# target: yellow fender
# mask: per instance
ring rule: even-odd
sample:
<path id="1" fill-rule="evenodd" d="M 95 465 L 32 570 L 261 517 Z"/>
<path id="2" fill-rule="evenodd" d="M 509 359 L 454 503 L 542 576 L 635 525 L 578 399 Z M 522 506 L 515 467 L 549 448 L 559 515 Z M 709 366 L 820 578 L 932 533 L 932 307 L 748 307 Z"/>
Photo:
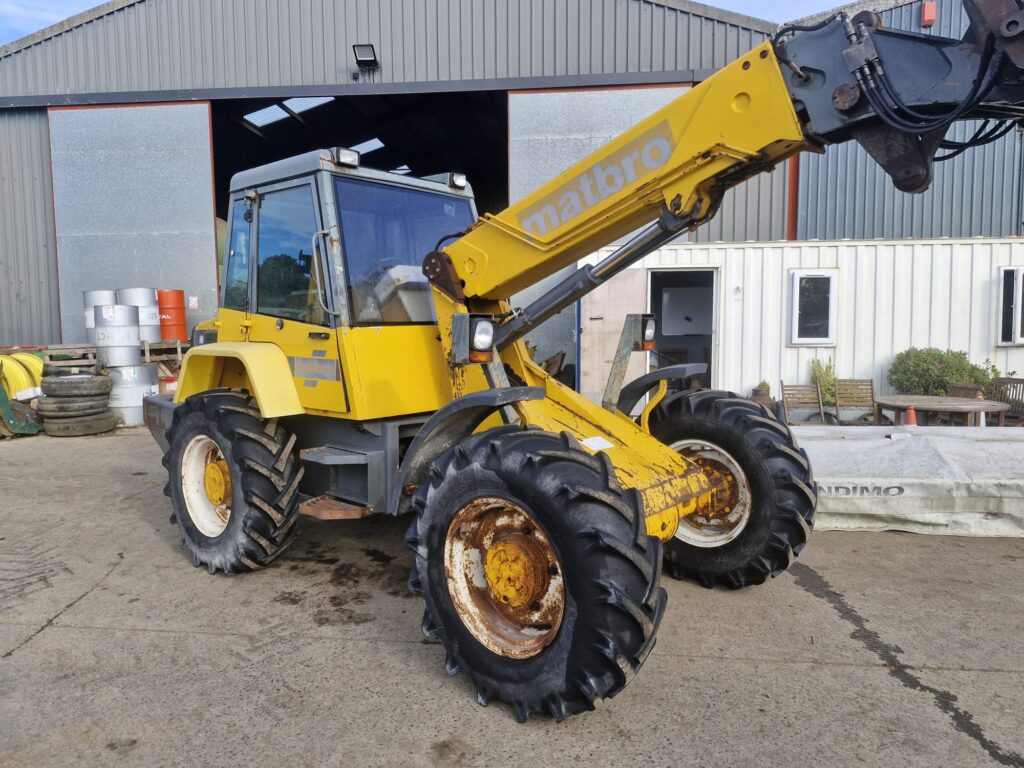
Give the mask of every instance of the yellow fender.
<path id="1" fill-rule="evenodd" d="M 33 386 L 39 387 L 43 376 L 44 365 L 42 359 L 35 354 L 23 352 L 17 352 L 10 355 L 21 364 L 29 373 L 33 380 Z"/>
<path id="2" fill-rule="evenodd" d="M 219 342 L 193 347 L 184 357 L 174 401 L 180 403 L 190 396 L 221 387 L 245 388 L 253 395 L 264 418 L 274 418 L 305 413 L 297 394 L 289 361 L 281 349 L 274 344 L 255 342 Z"/>
<path id="3" fill-rule="evenodd" d="M 34 389 L 35 385 L 33 378 L 29 371 L 11 355 L 0 355 L 0 382 L 10 400 L 15 400 L 19 392 Z"/>

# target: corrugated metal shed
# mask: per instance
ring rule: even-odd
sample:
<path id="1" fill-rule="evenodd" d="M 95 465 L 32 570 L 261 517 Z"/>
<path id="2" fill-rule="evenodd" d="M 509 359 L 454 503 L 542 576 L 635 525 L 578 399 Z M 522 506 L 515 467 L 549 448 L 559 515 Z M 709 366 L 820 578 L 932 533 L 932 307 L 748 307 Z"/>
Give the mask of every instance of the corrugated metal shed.
<path id="1" fill-rule="evenodd" d="M 762 41 L 774 25 L 683 0 L 430 0 L 115 0 L 100 8 L 0 50 L 0 106 L 137 100 L 144 98 L 215 98 L 271 94 L 276 87 L 292 95 L 315 93 L 345 94 L 454 88 L 473 89 L 488 81 L 491 88 L 521 87 L 528 78 L 569 85 L 698 80 Z M 382 67 L 368 79 L 358 79 L 351 46 L 356 43 L 374 43 Z"/>
<path id="2" fill-rule="evenodd" d="M 0 49 L 0 342 L 60 342 L 49 139 L 45 112 L 29 108 L 62 105 L 321 95 L 346 95 L 422 91 L 566 87 L 698 81 L 763 40 L 775 25 L 684 0 L 256 0 L 114 0 Z M 374 43 L 382 66 L 376 73 L 355 78 L 352 43 Z M 739 195 L 750 210 L 761 210 L 755 187 Z"/>
<path id="3" fill-rule="evenodd" d="M 853 142 L 829 148 L 824 156 L 802 155 L 800 162 L 800 189 L 797 237 L 807 239 L 928 237 L 1017 236 L 1024 234 L 1024 203 L 1021 178 L 1024 171 L 1024 139 L 1016 131 L 999 141 L 936 165 L 933 186 L 922 195 L 910 195 L 895 191 L 890 180 L 859 145 Z M 886 26 L 960 39 L 968 25 L 961 3 L 947 0 L 939 3 L 937 23 L 931 28 L 920 27 L 921 2 L 900 4 L 881 12 Z M 973 124 L 962 123 L 954 127 L 953 137 L 964 141 L 974 131 Z"/>
<path id="4" fill-rule="evenodd" d="M 872 378 L 880 392 L 891 391 L 885 379 L 893 357 L 910 346 L 962 350 L 977 364 L 989 359 L 1004 372 L 1024 372 L 1024 346 L 999 345 L 999 267 L 1024 265 L 1024 240 L 971 238 L 916 241 L 885 240 L 734 245 L 681 245 L 665 247 L 631 269 L 711 269 L 716 271 L 714 365 L 712 386 L 745 393 L 764 378 L 777 396 L 780 378 L 788 383 L 809 383 L 811 359 L 834 359 L 837 376 L 844 378 Z M 790 276 L 793 269 L 837 269 L 837 328 L 835 346 L 794 346 L 789 344 L 792 294 Z M 639 295 L 632 305 L 621 311 L 644 311 Z"/>
<path id="5" fill-rule="evenodd" d="M 55 250 L 55 232 L 47 114 L 45 110 L 0 111 L 0 344 L 46 344 L 60 342 L 60 331 Z"/>

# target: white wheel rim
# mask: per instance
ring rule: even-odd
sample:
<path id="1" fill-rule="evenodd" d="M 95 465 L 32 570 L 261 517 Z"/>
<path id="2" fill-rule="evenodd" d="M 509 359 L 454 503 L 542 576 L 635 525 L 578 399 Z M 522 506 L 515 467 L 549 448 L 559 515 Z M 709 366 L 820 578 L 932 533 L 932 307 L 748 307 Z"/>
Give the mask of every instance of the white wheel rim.
<path id="1" fill-rule="evenodd" d="M 224 460 L 223 452 L 214 440 L 206 435 L 197 435 L 188 442 L 182 454 L 181 467 L 181 486 L 187 511 L 194 525 L 205 537 L 216 538 L 223 533 L 229 522 L 231 510 L 231 501 L 229 496 L 220 504 L 216 504 L 209 498 L 206 488 L 206 476 L 207 466 L 211 463 Z"/>
<path id="2" fill-rule="evenodd" d="M 693 514 L 680 519 L 675 538 L 694 546 L 705 548 L 720 547 L 738 537 L 745 528 L 750 518 L 752 505 L 752 494 L 749 482 L 739 463 L 727 452 L 715 444 L 697 439 L 688 439 L 672 443 L 669 447 L 700 466 L 712 467 L 715 473 L 730 485 L 720 490 L 727 506 L 722 511 L 714 507 L 708 515 Z"/>

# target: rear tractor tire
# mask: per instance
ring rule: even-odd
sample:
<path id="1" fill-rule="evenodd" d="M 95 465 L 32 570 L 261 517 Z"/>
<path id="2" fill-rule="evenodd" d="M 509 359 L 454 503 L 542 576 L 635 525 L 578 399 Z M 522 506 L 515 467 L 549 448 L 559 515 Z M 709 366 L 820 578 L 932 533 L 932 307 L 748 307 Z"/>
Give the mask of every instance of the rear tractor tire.
<path id="1" fill-rule="evenodd" d="M 665 543 L 666 570 L 675 579 L 692 578 L 709 588 L 719 584 L 734 588 L 762 583 L 786 570 L 803 548 L 812 529 L 818 492 L 806 453 L 798 447 L 790 428 L 776 420 L 765 407 L 727 391 L 684 392 L 657 407 L 650 416 L 650 434 L 703 467 L 716 490 L 714 506 L 709 513 L 681 520 L 674 538 Z"/>
<path id="2" fill-rule="evenodd" d="M 613 697 L 631 680 L 652 649 L 667 597 L 659 585 L 662 553 L 660 541 L 647 535 L 639 495 L 621 488 L 606 457 L 587 454 L 571 437 L 516 427 L 501 427 L 473 436 L 437 459 L 412 499 L 416 515 L 405 540 L 416 556 L 409 591 L 425 597 L 424 634 L 439 639 L 447 654 L 446 669 L 451 676 L 463 670 L 475 685 L 481 706 L 495 699 L 511 704 L 520 723 L 536 712 L 558 719 L 593 708 L 596 699 Z"/>
<path id="3" fill-rule="evenodd" d="M 304 472 L 294 453 L 295 438 L 273 419 L 263 420 L 254 400 L 240 390 L 216 390 L 188 398 L 175 412 L 167 437 L 170 447 L 162 460 L 170 478 L 163 492 L 171 498 L 173 512 L 170 519 L 180 527 L 182 545 L 196 566 L 205 565 L 211 574 L 219 570 L 229 574 L 256 570 L 271 563 L 292 543 L 297 531 L 298 485 Z"/>

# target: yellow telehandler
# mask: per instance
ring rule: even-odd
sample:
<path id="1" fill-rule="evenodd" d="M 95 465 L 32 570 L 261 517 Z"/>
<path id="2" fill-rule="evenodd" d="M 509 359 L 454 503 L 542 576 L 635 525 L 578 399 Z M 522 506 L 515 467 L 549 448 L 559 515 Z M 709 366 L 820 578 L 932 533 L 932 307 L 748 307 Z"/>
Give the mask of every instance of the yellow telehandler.
<path id="1" fill-rule="evenodd" d="M 1024 113 L 1024 10 L 1005 0 L 964 0 L 973 25 L 963 41 L 883 29 L 876 14 L 836 15 L 814 26 L 787 28 L 506 210 L 478 218 L 468 180 L 456 173 L 420 179 L 366 169 L 355 151 L 339 148 L 310 153 L 237 174 L 231 181 L 228 250 L 217 319 L 196 327 L 175 396 L 146 399 L 146 420 L 163 449 L 174 520 L 193 564 L 229 574 L 259 569 L 280 556 L 294 539 L 301 513 L 325 519 L 410 514 L 406 543 L 416 556 L 409 589 L 424 598 L 423 632 L 442 642 L 448 672 L 465 671 L 484 705 L 494 698 L 511 704 L 518 720 L 542 712 L 560 720 L 622 690 L 650 653 L 667 600 L 659 582 L 664 558 L 669 574 L 732 587 L 756 584 L 785 570 L 804 545 L 813 524 L 817 492 L 808 461 L 789 430 L 761 406 L 728 392 L 686 390 L 694 366 L 671 366 L 624 385 L 625 358 L 649 347 L 656 333 L 650 316 L 628 317 L 603 403 L 597 404 L 557 381 L 529 357 L 523 335 L 632 263 L 714 216 L 725 190 L 798 154 L 852 139 L 862 144 L 904 192 L 920 192 L 929 186 L 934 163 L 1012 131 Z M 513 306 L 509 297 L 622 237 L 626 242 L 597 264 L 580 269 L 526 307 Z M 948 127 L 964 118 L 984 121 L 968 141 L 946 139 Z"/>

